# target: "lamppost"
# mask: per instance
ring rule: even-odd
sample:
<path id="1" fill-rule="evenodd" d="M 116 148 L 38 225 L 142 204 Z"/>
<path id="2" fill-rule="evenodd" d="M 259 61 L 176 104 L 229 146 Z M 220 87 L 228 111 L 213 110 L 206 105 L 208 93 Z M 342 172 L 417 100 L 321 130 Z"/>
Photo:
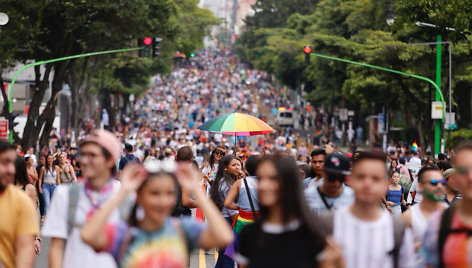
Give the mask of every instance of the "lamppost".
<path id="1" fill-rule="evenodd" d="M 450 42 L 442 42 L 442 36 L 438 33 L 436 42 L 432 42 L 428 44 L 436 45 L 436 83 L 439 88 L 441 87 L 441 79 L 442 43 L 448 43 L 449 45 L 449 103 L 449 110 L 451 113 L 451 93 L 452 59 L 452 54 L 451 50 L 452 50 Z M 440 151 L 441 125 L 441 119 L 435 119 L 435 150 L 434 150 L 436 157 Z M 439 28 L 439 26 L 433 24 L 417 21 L 416 25 L 420 27 Z M 435 101 L 440 101 L 440 97 L 437 91 L 435 97 Z M 455 31 L 455 28 L 446 27 L 445 29 L 449 31 Z"/>

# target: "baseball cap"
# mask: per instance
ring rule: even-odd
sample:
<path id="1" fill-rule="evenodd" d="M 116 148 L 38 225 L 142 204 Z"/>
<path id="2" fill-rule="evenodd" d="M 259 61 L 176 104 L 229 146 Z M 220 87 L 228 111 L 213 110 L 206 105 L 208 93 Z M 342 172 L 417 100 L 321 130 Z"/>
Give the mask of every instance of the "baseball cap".
<path id="1" fill-rule="evenodd" d="M 448 178 L 452 175 L 455 174 L 455 170 L 454 168 L 451 168 L 447 169 L 445 172 L 444 170 L 443 177 L 447 179 Z"/>
<path id="2" fill-rule="evenodd" d="M 326 155 L 326 156 L 323 168 L 325 172 L 329 172 L 334 173 L 345 175 L 349 175 L 351 174 L 350 169 L 350 161 L 348 157 L 343 154 L 339 153 L 333 153 Z"/>
<path id="3" fill-rule="evenodd" d="M 88 143 L 93 143 L 97 144 L 103 148 L 110 153 L 113 159 L 116 160 L 121 157 L 121 145 L 117 138 L 116 138 L 114 134 L 106 130 L 98 129 L 92 131 L 80 145 L 80 147 Z"/>

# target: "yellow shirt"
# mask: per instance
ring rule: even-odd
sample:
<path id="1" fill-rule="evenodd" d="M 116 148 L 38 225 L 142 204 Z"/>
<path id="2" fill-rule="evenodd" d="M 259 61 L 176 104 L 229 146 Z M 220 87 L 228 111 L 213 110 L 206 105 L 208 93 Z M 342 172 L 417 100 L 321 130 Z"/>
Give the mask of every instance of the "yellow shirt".
<path id="1" fill-rule="evenodd" d="M 39 232 L 39 223 L 37 213 L 34 205 L 30 197 L 20 189 L 18 189 L 10 183 L 0 195 L 0 263 L 6 268 L 15 268 L 15 242 L 17 237 L 23 235 L 33 235 L 37 236 Z"/>

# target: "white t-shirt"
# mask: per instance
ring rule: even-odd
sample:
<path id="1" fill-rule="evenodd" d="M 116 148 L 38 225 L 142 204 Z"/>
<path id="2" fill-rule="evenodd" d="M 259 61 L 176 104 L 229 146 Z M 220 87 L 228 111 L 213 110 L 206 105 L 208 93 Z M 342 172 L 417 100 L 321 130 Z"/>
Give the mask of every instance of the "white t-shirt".
<path id="1" fill-rule="evenodd" d="M 108 253 L 98 253 L 91 247 L 83 242 L 80 236 L 80 228 L 85 224 L 87 216 L 92 207 L 91 203 L 85 194 L 84 187 L 79 193 L 79 199 L 73 228 L 69 238 L 66 243 L 62 267 L 68 268 L 91 267 L 100 267 L 113 268 L 117 266 L 112 256 Z M 67 238 L 69 194 L 69 189 L 70 185 L 62 184 L 56 188 L 42 230 L 42 236 L 54 238 Z M 98 192 L 93 192 L 92 196 L 95 200 L 99 200 L 102 205 L 119 189 L 119 182 L 115 181 L 112 189 L 106 200 L 100 200 L 98 196 Z M 107 220 L 110 222 L 116 222 L 120 220 L 119 213 L 116 209 Z"/>
<path id="2" fill-rule="evenodd" d="M 419 203 L 421 202 L 423 198 L 422 194 L 419 190 L 418 184 L 418 180 L 419 179 L 415 178 L 410 188 L 410 194 L 409 194 L 407 199 L 407 203 L 412 203 L 412 199 L 411 192 L 416 192 L 415 197 L 415 203 Z"/>
<path id="3" fill-rule="evenodd" d="M 325 196 L 321 196 L 317 185 L 322 185 L 322 179 L 314 184 L 314 187 L 308 187 L 305 191 L 305 196 L 310 209 L 317 214 L 321 215 L 330 211 L 330 210 L 334 210 L 345 206 L 349 206 L 353 203 L 355 198 L 354 193 L 351 187 L 343 185 L 343 191 L 340 196 L 333 198 Z M 327 204 L 327 206 L 323 200 L 323 197 Z"/>
<path id="4" fill-rule="evenodd" d="M 334 213 L 334 238 L 336 242 L 342 249 L 345 262 L 347 268 L 389 268 L 393 267 L 393 260 L 392 255 L 388 253 L 393 249 L 394 245 L 393 221 L 388 212 L 383 211 L 381 218 L 373 222 L 369 222 L 361 220 L 352 215 L 348 206 L 337 209 Z M 413 237 L 410 229 L 406 228 L 399 254 L 399 267 L 416 267 L 415 262 Z"/>

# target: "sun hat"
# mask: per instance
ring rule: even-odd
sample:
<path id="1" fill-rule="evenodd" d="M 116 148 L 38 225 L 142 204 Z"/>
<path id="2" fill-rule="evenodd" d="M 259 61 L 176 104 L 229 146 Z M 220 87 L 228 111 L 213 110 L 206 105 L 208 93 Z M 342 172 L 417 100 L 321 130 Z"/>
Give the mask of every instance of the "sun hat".
<path id="1" fill-rule="evenodd" d="M 116 160 L 121 157 L 122 146 L 114 134 L 106 130 L 98 129 L 92 131 L 80 145 L 81 148 L 84 145 L 89 143 L 93 143 L 97 144 L 103 148 L 110 153 L 113 159 Z"/>

